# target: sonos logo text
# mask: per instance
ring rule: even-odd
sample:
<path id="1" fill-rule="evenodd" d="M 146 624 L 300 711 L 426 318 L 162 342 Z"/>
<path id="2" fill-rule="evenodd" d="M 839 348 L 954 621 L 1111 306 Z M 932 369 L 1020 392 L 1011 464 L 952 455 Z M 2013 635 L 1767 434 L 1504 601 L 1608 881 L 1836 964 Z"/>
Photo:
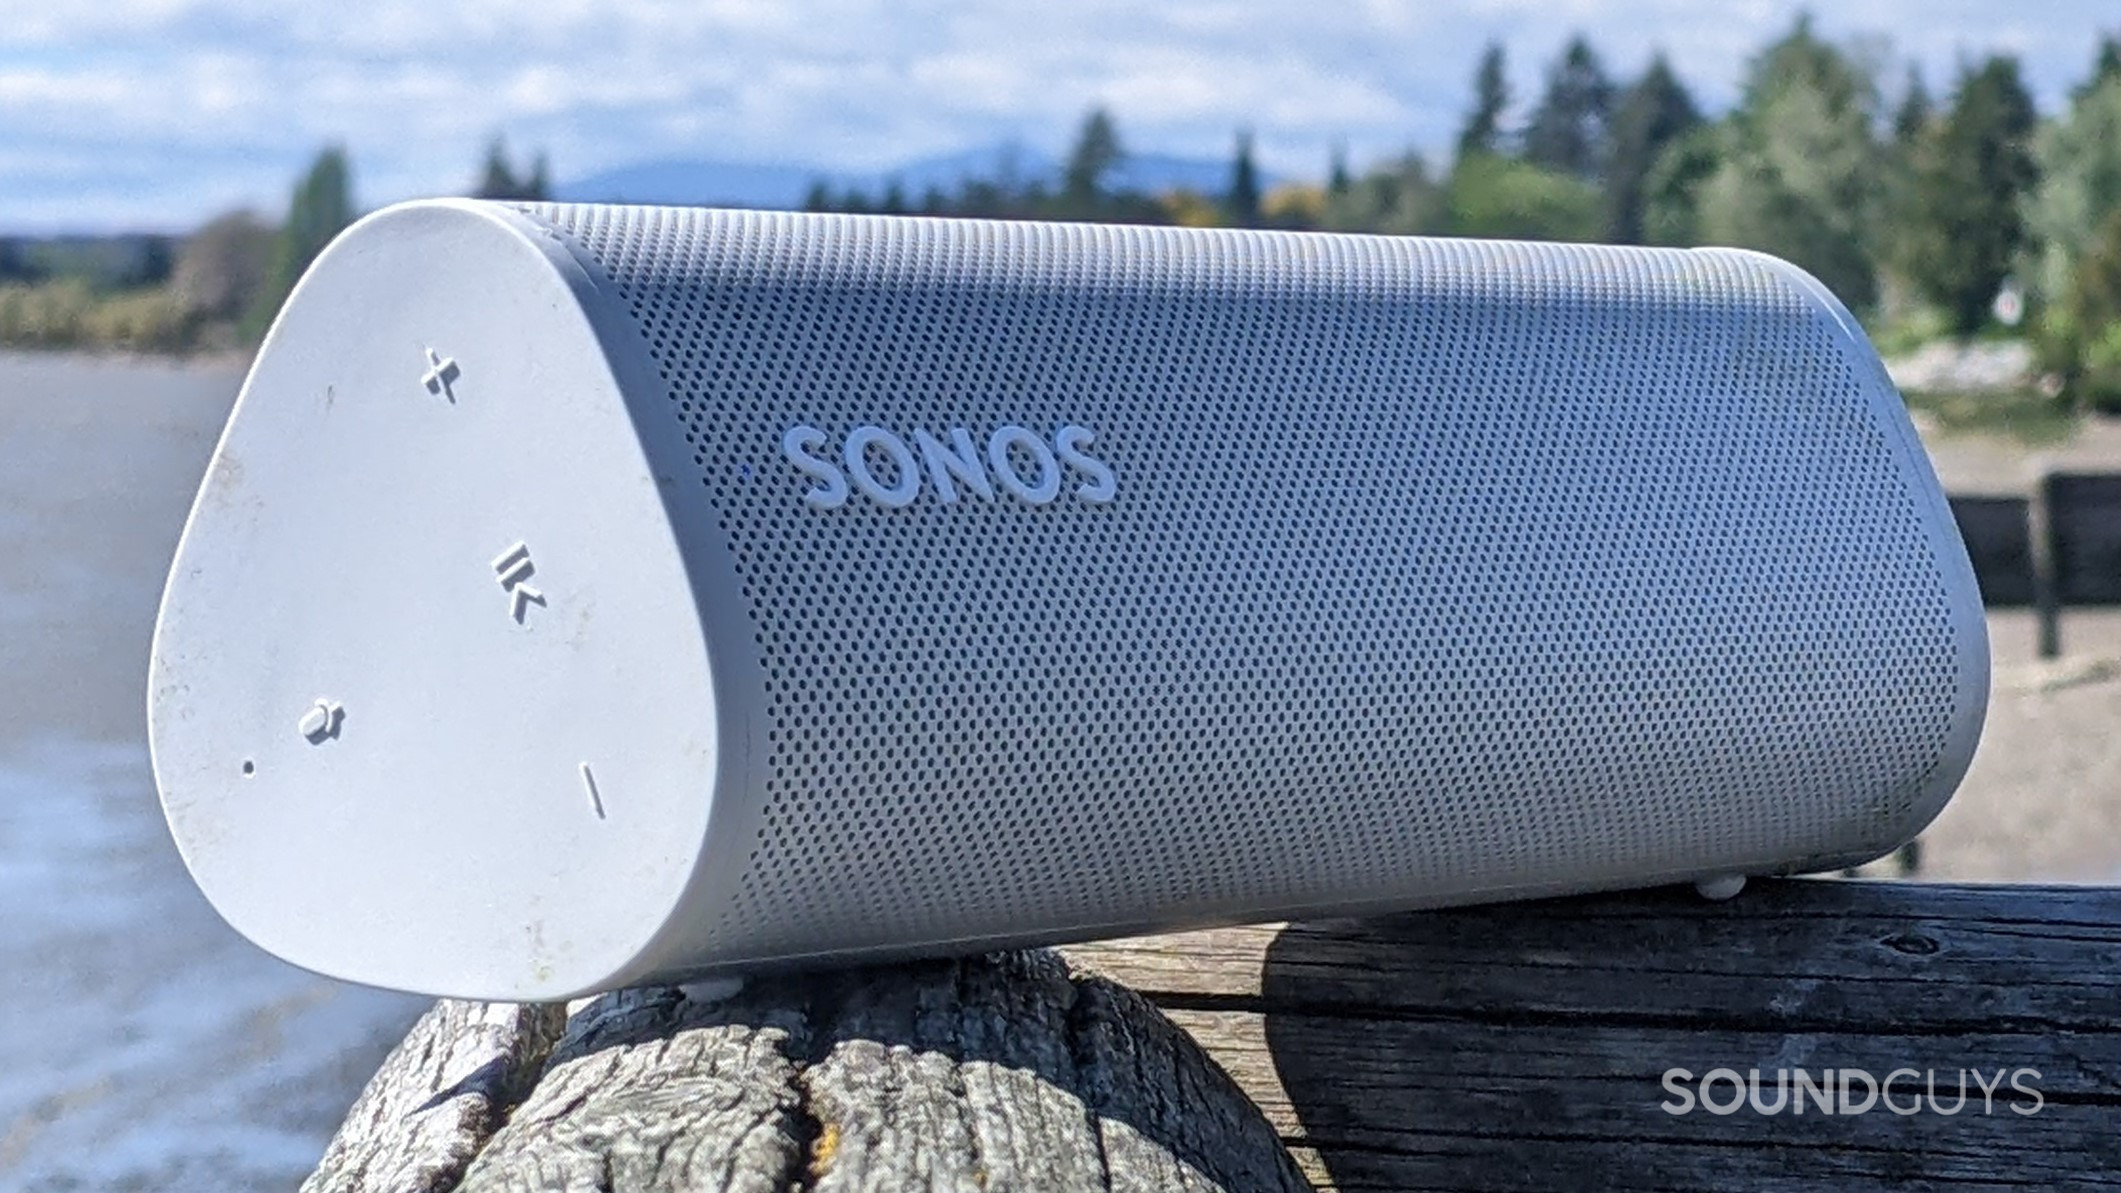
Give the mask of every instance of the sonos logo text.
<path id="1" fill-rule="evenodd" d="M 988 436 L 983 451 L 966 428 L 950 428 L 945 439 L 916 429 L 912 446 L 892 431 L 868 424 L 854 428 L 841 445 L 836 464 L 829 453 L 831 437 L 813 426 L 792 426 L 780 440 L 785 457 L 816 484 L 805 493 L 805 502 L 819 509 L 839 508 L 856 489 L 874 502 L 893 508 L 910 505 L 929 482 L 943 504 L 955 504 L 964 493 L 992 502 L 998 488 L 1026 504 L 1054 502 L 1066 485 L 1077 499 L 1095 504 L 1114 500 L 1117 480 L 1110 466 L 1084 451 L 1095 439 L 1090 428 L 1062 424 L 1049 442 L 1024 426 L 1004 424 Z"/>

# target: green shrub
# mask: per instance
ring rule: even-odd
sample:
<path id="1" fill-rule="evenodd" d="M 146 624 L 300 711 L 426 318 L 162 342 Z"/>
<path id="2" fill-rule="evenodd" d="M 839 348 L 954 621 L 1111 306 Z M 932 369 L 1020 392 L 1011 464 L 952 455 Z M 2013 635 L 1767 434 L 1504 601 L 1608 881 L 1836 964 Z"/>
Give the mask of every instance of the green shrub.
<path id="1" fill-rule="evenodd" d="M 1478 153 L 1459 161 L 1444 189 L 1444 231 L 1459 236 L 1528 240 L 1583 241 L 1595 239 L 1601 231 L 1603 212 L 1601 197 L 1594 187 L 1576 177 L 1519 160 Z"/>
<path id="2" fill-rule="evenodd" d="M 0 346 L 40 349 L 110 349 L 134 351 L 181 351 L 193 346 L 201 326 L 168 287 L 134 289 L 101 296 L 81 279 L 68 278 L 35 283 L 0 285 Z"/>
<path id="3" fill-rule="evenodd" d="M 1888 317 L 1881 310 L 1871 331 L 1872 344 L 1881 355 L 1891 357 L 1911 353 L 1934 341 L 1951 335 L 1949 321 L 1943 313 L 1932 307 L 1905 303 Z"/>
<path id="4" fill-rule="evenodd" d="M 84 321 L 96 299 L 85 282 L 70 278 L 46 282 L 0 286 L 0 343 L 39 348 L 77 347 L 82 342 Z"/>
<path id="5" fill-rule="evenodd" d="M 2088 252 L 2077 262 L 2067 294 L 2042 319 L 2039 345 L 2042 364 L 2063 379 L 2065 396 L 2080 407 L 2121 414 L 2121 209 L 2116 209 L 2102 224 L 2101 231 Z"/>
<path id="6" fill-rule="evenodd" d="M 87 345 L 104 348 L 118 348 L 135 351 L 176 351 L 189 346 L 193 324 L 180 299 L 167 287 L 113 295 L 98 302 L 87 312 L 82 324 L 83 338 Z"/>

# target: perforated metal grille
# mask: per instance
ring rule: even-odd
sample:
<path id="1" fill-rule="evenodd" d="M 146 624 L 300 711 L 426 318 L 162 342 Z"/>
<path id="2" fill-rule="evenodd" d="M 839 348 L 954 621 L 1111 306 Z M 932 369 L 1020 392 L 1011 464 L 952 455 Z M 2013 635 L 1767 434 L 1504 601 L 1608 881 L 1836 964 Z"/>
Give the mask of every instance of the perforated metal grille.
<path id="1" fill-rule="evenodd" d="M 1884 842 L 1941 755 L 1957 682 L 1950 607 L 1909 484 L 1823 316 L 1767 265 L 1741 255 L 1418 240 L 621 208 L 539 207 L 611 280 L 664 379 L 708 502 L 730 535 L 769 698 L 768 810 L 719 938 L 747 956 L 1493 890 L 1565 877 L 1586 884 Z M 811 509 L 779 438 L 800 423 L 842 439 L 863 423 L 897 432 L 1086 426 L 1118 479 L 1115 501 L 939 500 L 931 484 L 903 509 L 855 496 L 839 509 Z"/>

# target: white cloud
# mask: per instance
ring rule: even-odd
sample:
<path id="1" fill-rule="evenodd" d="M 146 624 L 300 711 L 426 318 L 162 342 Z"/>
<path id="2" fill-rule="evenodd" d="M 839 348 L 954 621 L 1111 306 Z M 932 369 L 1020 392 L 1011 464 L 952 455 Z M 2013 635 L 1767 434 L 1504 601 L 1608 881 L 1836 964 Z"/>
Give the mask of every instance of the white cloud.
<path id="1" fill-rule="evenodd" d="M 1711 107 L 1729 102 L 1750 54 L 1796 19 L 1790 0 L 1368 0 L 1346 5 L 1288 5 L 1229 0 L 966 2 L 921 0 L 890 6 L 846 0 L 538 0 L 353 0 L 324 4 L 246 0 L 107 0 L 94 4 L 0 1 L 0 226 L 188 225 L 229 201 L 275 206 L 298 164 L 328 140 L 350 146 L 365 202 L 454 189 L 468 182 L 484 139 L 501 130 L 520 148 L 546 146 L 564 178 L 648 158 L 701 157 L 863 169 L 1016 136 L 1055 149 L 1091 103 L 1109 103 L 1135 149 L 1222 155 L 1239 125 L 1255 127 L 1269 168 L 1315 175 L 1335 141 L 1361 159 L 1449 144 L 1482 43 L 1503 39 L 1521 103 L 1536 92 L 1541 70 L 1573 29 L 1585 29 L 1616 71 L 1633 72 L 1659 47 Z M 1827 36 L 1888 35 L 1893 52 L 1920 60 L 1938 91 L 1961 57 L 2000 48 L 2021 54 L 2040 99 L 2051 107 L 2086 67 L 2101 19 L 2121 29 L 2110 0 L 2050 0 L 2035 14 L 2004 0 L 1845 0 L 1818 14 Z"/>

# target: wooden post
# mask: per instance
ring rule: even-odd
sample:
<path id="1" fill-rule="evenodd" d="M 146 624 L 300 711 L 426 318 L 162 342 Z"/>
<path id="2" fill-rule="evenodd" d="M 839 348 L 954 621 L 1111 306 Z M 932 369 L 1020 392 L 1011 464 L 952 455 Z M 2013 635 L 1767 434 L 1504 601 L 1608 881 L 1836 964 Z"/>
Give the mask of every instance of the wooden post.
<path id="1" fill-rule="evenodd" d="M 1070 948 L 1066 953 L 1146 994 L 1206 1047 L 1264 1111 L 1321 1190 L 2121 1188 L 2121 997 L 2114 994 L 2113 957 L 2121 955 L 2121 889 L 1951 886 L 1896 881 L 1757 880 L 1734 900 L 1708 903 L 1688 889 L 1428 912 L 1374 920 L 1237 928 Z M 1775 1106 L 1777 1075 L 1847 1070 L 1881 1081 L 1902 1069 L 1923 1083 L 1922 1108 L 1906 1114 L 1912 1084 L 1903 1070 L 1892 1086 L 1892 1109 L 1875 1100 L 1855 1114 Z M 1755 1068 L 1773 1112 L 1671 1112 L 1671 1070 L 1685 1068 L 1689 1093 L 1721 1068 L 1748 1082 Z M 1727 1108 L 1735 1086 L 1720 1076 L 1711 1095 Z M 1952 1112 L 1964 1071 L 1970 1100 Z"/>
<path id="2" fill-rule="evenodd" d="M 451 1190 L 676 1189 L 1226 1190 L 1367 1189 L 1747 1188 L 2110 1187 L 2121 1185 L 2121 1006 L 2110 975 L 2121 946 L 2121 890 L 1971 886 L 1763 879 L 1723 904 L 1678 890 L 1427 912 L 1383 919 L 1237 927 L 968 960 L 756 978 L 736 989 L 645 989 L 604 996 L 574 1010 L 443 1002 L 414 1029 L 357 1102 L 306 1190 L 410 1193 Z M 1833 1112 L 1789 1103 L 1797 1071 L 1832 1084 Z M 1730 1100 L 1756 1069 L 1771 1112 Z M 1676 1069 L 1695 1101 L 1684 1114 L 1670 1110 Z M 1847 1073 L 1892 1086 L 1879 1102 Z"/>
<path id="3" fill-rule="evenodd" d="M 2055 472 L 2042 467 L 2033 486 L 2028 504 L 2029 542 L 2032 571 L 2032 590 L 2038 630 L 2037 648 L 2039 657 L 2049 659 L 2060 657 L 2060 604 L 2062 596 L 2057 572 L 2058 556 L 2056 536 Z"/>
<path id="4" fill-rule="evenodd" d="M 602 996 L 574 1011 L 443 1001 L 412 1030 L 358 1100 L 304 1192 L 389 1193 L 620 1189 L 649 1193 L 703 1190 L 999 1190 L 1304 1191 L 1304 1179 L 1262 1114 L 1193 1040 L 1139 995 L 1102 978 L 1072 975 L 1057 954 L 1041 951 L 948 962 L 765 977 L 701 989 L 651 988 Z"/>

